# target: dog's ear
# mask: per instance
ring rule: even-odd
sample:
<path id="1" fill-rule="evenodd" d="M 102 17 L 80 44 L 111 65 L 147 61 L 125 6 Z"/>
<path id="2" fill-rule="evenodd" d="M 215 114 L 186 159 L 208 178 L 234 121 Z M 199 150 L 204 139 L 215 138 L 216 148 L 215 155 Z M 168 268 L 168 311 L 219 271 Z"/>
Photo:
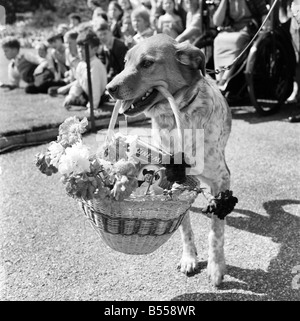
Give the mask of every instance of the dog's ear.
<path id="1" fill-rule="evenodd" d="M 184 42 L 180 43 L 179 43 L 175 45 L 176 51 L 176 59 L 182 64 L 188 66 L 192 69 L 200 69 L 204 77 L 206 73 L 205 70 L 206 65 L 205 58 L 205 54 L 198 48 L 192 45 L 187 41 Z"/>

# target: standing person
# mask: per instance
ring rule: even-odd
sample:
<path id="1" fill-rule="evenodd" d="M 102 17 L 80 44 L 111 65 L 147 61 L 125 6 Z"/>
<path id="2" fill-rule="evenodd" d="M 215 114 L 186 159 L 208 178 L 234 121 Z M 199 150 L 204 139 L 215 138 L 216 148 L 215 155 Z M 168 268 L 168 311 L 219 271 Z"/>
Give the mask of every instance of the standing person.
<path id="1" fill-rule="evenodd" d="M 87 7 L 93 11 L 92 17 L 92 21 L 96 19 L 100 16 L 98 15 L 106 15 L 108 7 L 108 5 L 110 1 L 108 0 L 87 0 Z"/>
<path id="2" fill-rule="evenodd" d="M 179 42 L 182 42 L 187 40 L 191 43 L 193 43 L 202 33 L 203 32 L 202 27 L 202 11 L 203 1 L 205 0 L 184 0 L 184 5 L 187 12 L 185 30 L 175 39 Z"/>
<path id="3" fill-rule="evenodd" d="M 175 8 L 175 0 L 163 0 L 162 5 L 162 7 L 165 12 L 165 14 L 161 15 L 158 19 L 157 28 L 159 33 L 164 33 L 172 37 L 172 38 L 176 38 L 178 35 L 182 33 L 184 29 L 182 21 L 179 15 L 176 13 Z"/>
<path id="4" fill-rule="evenodd" d="M 34 81 L 34 74 L 38 69 L 42 70 L 47 67 L 48 62 L 43 58 L 37 55 L 21 52 L 21 47 L 20 43 L 18 39 L 13 37 L 6 37 L 2 42 L 2 48 L 4 52 L 5 57 L 10 61 L 8 67 L 8 74 L 9 84 L 1 84 L 1 88 L 7 88 L 11 90 L 19 87 L 21 79 L 28 84 L 32 84 Z M 28 85 L 25 89 L 26 93 L 27 92 Z"/>
<path id="5" fill-rule="evenodd" d="M 267 12 L 266 0 L 221 0 L 219 5 L 213 16 L 213 22 L 220 30 L 220 31 L 214 40 L 214 63 L 216 69 L 231 64 L 234 60 L 241 52 L 251 39 L 257 28 L 261 23 Z M 225 72 L 215 75 L 220 89 L 222 90 L 226 84 L 231 71 L 227 70 Z"/>
<path id="6" fill-rule="evenodd" d="M 123 11 L 123 14 L 131 14 L 131 13 L 133 9 L 133 8 L 132 4 L 130 0 L 118 0 L 118 4 L 119 4 Z"/>
<path id="7" fill-rule="evenodd" d="M 108 23 L 104 19 L 99 24 L 94 30 L 100 40 L 102 45 L 99 52 L 98 51 L 98 56 L 102 62 L 106 66 L 107 74 L 108 83 L 119 73 L 124 69 L 124 62 L 125 56 L 128 50 L 126 46 L 123 41 L 113 36 L 112 31 L 111 31 Z"/>
<path id="8" fill-rule="evenodd" d="M 76 80 L 73 82 L 68 94 L 65 99 L 63 105 L 66 109 L 70 109 L 72 105 L 79 106 L 85 106 L 90 109 L 90 103 L 88 103 L 88 95 L 89 93 L 88 82 L 86 61 L 85 48 L 85 44 L 88 44 L 90 56 L 91 77 L 93 97 L 93 105 L 94 109 L 98 108 L 100 103 L 101 97 L 105 91 L 105 87 L 107 83 L 107 75 L 105 67 L 100 60 L 96 55 L 100 42 L 100 41 L 96 34 L 92 30 L 87 29 L 79 33 L 77 40 L 77 48 L 79 57 L 81 61 L 79 63 L 76 70 Z"/>
<path id="9" fill-rule="evenodd" d="M 152 36 L 154 34 L 154 30 L 151 27 L 150 18 L 150 14 L 149 10 L 142 6 L 140 6 L 133 10 L 131 15 L 131 19 L 133 28 L 136 33 L 133 37 L 133 42 L 137 43 L 148 37 Z"/>
<path id="10" fill-rule="evenodd" d="M 110 28 L 112 32 L 113 36 L 120 39 L 122 36 L 121 28 L 122 22 L 123 11 L 121 7 L 118 3 L 117 1 L 111 1 L 109 4 L 107 13 L 109 24 L 110 22 Z"/>
<path id="11" fill-rule="evenodd" d="M 291 5 L 291 9 L 293 18 L 298 24 L 300 27 L 300 0 L 294 0 Z M 298 84 L 298 88 L 300 88 L 300 60 L 298 56 L 298 62 L 296 72 L 296 80 Z M 293 116 L 292 116 L 288 118 L 289 122 L 293 123 L 300 122 L 300 114 L 297 115 Z M 300 31 L 298 29 L 298 36 L 299 38 L 299 33 Z M 298 102 L 299 104 L 299 101 Z"/>
<path id="12" fill-rule="evenodd" d="M 129 13 L 125 13 L 123 16 L 122 21 L 122 25 L 121 29 L 122 35 L 122 39 L 128 49 L 132 48 L 132 47 L 134 44 L 133 37 L 135 34 L 135 32 L 132 26 L 131 16 Z"/>

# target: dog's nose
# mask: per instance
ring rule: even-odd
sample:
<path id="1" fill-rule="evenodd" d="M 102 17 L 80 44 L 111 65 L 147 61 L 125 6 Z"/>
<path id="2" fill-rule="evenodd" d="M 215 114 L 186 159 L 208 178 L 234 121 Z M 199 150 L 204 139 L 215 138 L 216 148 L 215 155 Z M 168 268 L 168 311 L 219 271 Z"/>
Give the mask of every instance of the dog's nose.
<path id="1" fill-rule="evenodd" d="M 113 96 L 117 94 L 119 87 L 120 86 L 115 85 L 115 86 L 108 84 L 106 87 L 106 88 L 111 95 Z"/>

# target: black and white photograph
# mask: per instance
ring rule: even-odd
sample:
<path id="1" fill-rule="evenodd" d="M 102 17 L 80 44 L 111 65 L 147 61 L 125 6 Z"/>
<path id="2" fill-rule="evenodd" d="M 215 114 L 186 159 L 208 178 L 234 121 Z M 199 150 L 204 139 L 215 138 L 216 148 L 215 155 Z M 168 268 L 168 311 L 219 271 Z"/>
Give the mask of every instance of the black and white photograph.
<path id="1" fill-rule="evenodd" d="M 300 301 L 300 0 L 0 0 L 0 301 L 96 301 L 98 317 L 143 318 L 150 316 L 200 319 L 206 301 Z"/>

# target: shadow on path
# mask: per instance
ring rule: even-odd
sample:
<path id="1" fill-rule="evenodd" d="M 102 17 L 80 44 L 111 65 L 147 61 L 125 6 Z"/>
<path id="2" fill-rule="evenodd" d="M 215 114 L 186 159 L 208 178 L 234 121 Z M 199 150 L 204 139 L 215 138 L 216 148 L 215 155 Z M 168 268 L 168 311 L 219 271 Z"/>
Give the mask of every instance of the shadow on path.
<path id="1" fill-rule="evenodd" d="M 229 300 L 277 300 L 300 301 L 300 281 L 296 282 L 296 273 L 300 273 L 300 217 L 287 212 L 283 207 L 289 205 L 300 205 L 300 200 L 286 200 L 274 200 L 263 203 L 263 206 L 269 216 L 263 216 L 249 210 L 235 209 L 235 212 L 240 213 L 247 216 L 247 219 L 227 216 L 227 225 L 252 233 L 271 238 L 272 242 L 280 243 L 280 249 L 277 256 L 271 260 L 267 272 L 260 269 L 246 269 L 228 265 L 227 268 L 227 274 L 241 282 L 226 281 L 218 288 L 220 293 L 200 293 L 184 294 L 173 298 L 172 300 L 199 300 L 203 301 L 220 300 L 224 301 Z M 253 294 L 233 293 L 222 293 L 222 290 L 241 290 L 254 292 Z M 191 209 L 196 212 L 200 210 L 196 208 Z M 298 272 L 294 271 L 297 266 L 299 266 Z"/>
<path id="2" fill-rule="evenodd" d="M 295 104 L 284 104 L 278 112 L 272 115 L 266 116 L 259 115 L 254 108 L 255 107 L 250 106 L 232 107 L 230 108 L 232 113 L 232 118 L 236 120 L 243 120 L 251 124 L 264 123 L 262 122 L 278 121 L 287 122 L 288 117 L 296 115 L 300 113 L 300 106 Z"/>

